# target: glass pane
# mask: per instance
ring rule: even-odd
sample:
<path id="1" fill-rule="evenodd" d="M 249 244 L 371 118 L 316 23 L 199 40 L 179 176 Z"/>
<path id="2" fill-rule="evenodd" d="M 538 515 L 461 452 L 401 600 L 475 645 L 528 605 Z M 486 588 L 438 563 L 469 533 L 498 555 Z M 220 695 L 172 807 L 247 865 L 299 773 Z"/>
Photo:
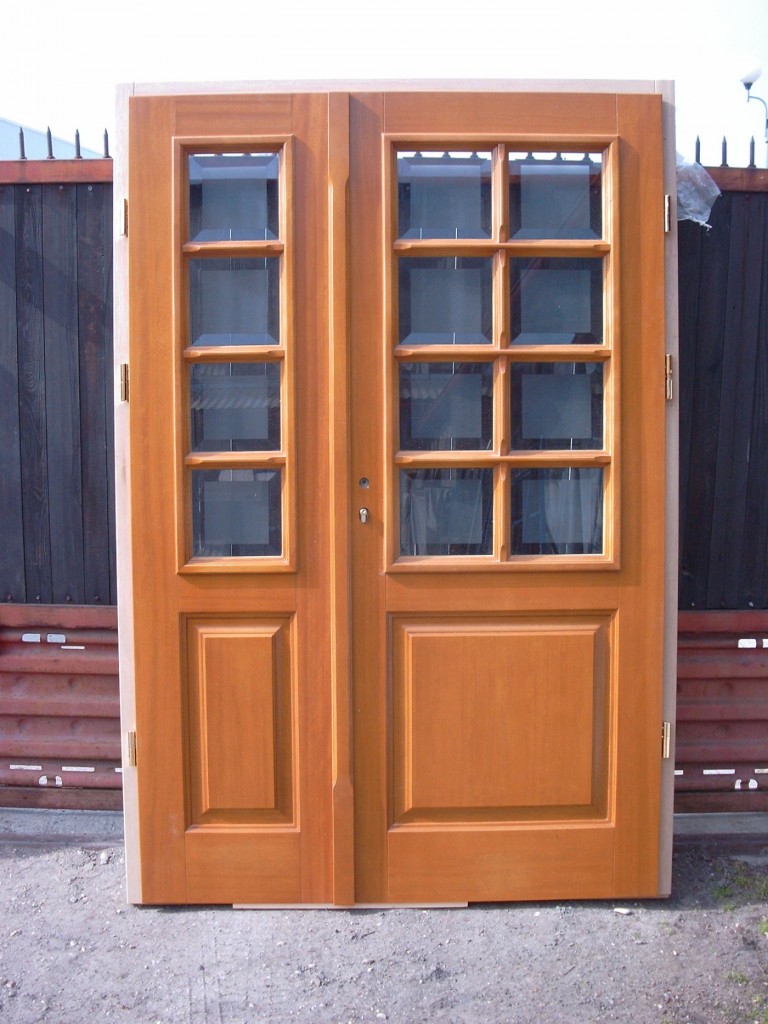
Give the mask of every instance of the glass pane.
<path id="1" fill-rule="evenodd" d="M 197 242 L 232 240 L 262 240 L 278 238 L 279 156 L 275 153 L 262 154 L 195 154 L 188 157 L 190 240 Z"/>
<path id="2" fill-rule="evenodd" d="M 596 363 L 519 363 L 512 366 L 512 400 L 511 413 L 513 449 L 601 449 L 603 445 L 603 365 Z"/>
<path id="3" fill-rule="evenodd" d="M 513 344 L 537 345 L 544 344 L 601 344 L 603 340 L 602 260 L 585 258 L 566 259 L 543 258 L 526 260 L 510 260 L 511 335 Z"/>
<path id="4" fill-rule="evenodd" d="M 192 471 L 193 557 L 277 556 L 282 553 L 281 520 L 281 475 L 279 470 L 236 469 Z"/>
<path id="5" fill-rule="evenodd" d="M 482 363 L 420 363 L 400 365 L 400 448 L 410 450 L 483 450 L 492 448 L 492 398 L 493 394 L 492 365 Z"/>
<path id="6" fill-rule="evenodd" d="M 191 438 L 193 451 L 225 451 L 280 450 L 280 369 L 278 365 L 266 363 L 226 363 L 193 365 L 190 372 Z"/>
<path id="7" fill-rule="evenodd" d="M 479 469 L 427 469 L 400 471 L 400 555 L 477 555 L 490 554 L 492 549 L 492 503 L 493 475 L 491 470 Z"/>
<path id="8" fill-rule="evenodd" d="M 419 238 L 491 238 L 491 156 L 490 152 L 478 153 L 447 152 L 443 153 L 400 153 L 397 158 L 398 176 L 398 202 L 399 236 L 404 239 Z"/>
<path id="9" fill-rule="evenodd" d="M 399 261 L 399 341 L 404 344 L 489 344 L 492 336 L 491 260 L 482 258 L 430 258 L 422 259 L 406 258 Z"/>
<path id="10" fill-rule="evenodd" d="M 279 319 L 279 258 L 243 258 L 239 259 L 193 259 L 189 263 L 190 315 L 190 343 L 194 346 L 239 345 L 278 345 L 280 340 Z"/>
<path id="11" fill-rule="evenodd" d="M 598 554 L 602 552 L 603 520 L 603 470 L 598 468 L 536 469 L 513 471 L 511 475 L 512 497 L 512 554 Z"/>
<path id="12" fill-rule="evenodd" d="M 601 182 L 602 157 L 600 153 L 582 154 L 509 154 L 509 200 L 510 238 L 593 239 L 602 237 Z"/>

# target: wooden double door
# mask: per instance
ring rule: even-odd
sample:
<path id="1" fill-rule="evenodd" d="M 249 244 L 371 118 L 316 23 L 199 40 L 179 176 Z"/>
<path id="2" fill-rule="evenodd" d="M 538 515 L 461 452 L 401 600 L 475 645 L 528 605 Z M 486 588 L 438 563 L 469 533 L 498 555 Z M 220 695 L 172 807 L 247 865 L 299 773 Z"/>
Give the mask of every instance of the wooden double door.
<path id="1" fill-rule="evenodd" d="M 134 676 L 136 772 L 137 813 L 128 816 L 129 844 L 138 858 L 133 900 L 150 903 L 398 903 L 657 895 L 659 867 L 664 538 L 664 290 L 660 97 L 651 95 L 512 93 L 329 93 L 135 97 L 129 103 L 130 532 L 133 635 L 124 638 Z"/>

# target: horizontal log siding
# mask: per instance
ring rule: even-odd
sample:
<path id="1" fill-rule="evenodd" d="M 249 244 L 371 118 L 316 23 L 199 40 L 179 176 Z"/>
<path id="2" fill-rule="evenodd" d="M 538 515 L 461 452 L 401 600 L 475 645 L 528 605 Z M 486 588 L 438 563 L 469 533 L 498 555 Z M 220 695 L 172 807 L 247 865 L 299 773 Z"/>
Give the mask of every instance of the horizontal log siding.
<path id="1" fill-rule="evenodd" d="M 675 768 L 675 810 L 680 811 L 768 810 L 768 611 L 720 612 L 706 611 L 701 613 L 681 612 L 679 620 L 678 655 L 678 691 Z"/>
<path id="2" fill-rule="evenodd" d="M 116 809 L 121 807 L 121 764 L 116 610 L 112 607 L 37 607 L 0 605 L 0 806 L 27 806 L 67 808 Z"/>

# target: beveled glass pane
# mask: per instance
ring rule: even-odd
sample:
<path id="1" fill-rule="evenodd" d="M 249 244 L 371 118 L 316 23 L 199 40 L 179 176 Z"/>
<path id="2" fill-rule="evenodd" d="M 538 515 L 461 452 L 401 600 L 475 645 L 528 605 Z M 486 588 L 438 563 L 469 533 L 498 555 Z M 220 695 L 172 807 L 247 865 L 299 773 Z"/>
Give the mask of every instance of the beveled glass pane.
<path id="1" fill-rule="evenodd" d="M 399 153 L 397 159 L 398 181 L 398 236 L 405 239 L 422 238 L 491 238 L 491 154 L 462 152 L 420 153 Z"/>
<path id="2" fill-rule="evenodd" d="M 601 154 L 509 154 L 509 214 L 511 239 L 596 239 L 602 237 Z"/>
<path id="3" fill-rule="evenodd" d="M 279 470 L 235 469 L 229 470 L 192 470 L 192 507 L 193 557 L 279 556 L 282 551 L 281 507 L 281 474 Z"/>
<path id="4" fill-rule="evenodd" d="M 492 549 L 492 506 L 493 472 L 485 469 L 426 469 L 400 471 L 400 555 L 479 555 L 490 554 Z"/>
<path id="5" fill-rule="evenodd" d="M 190 345 L 195 346 L 240 345 L 278 345 L 280 340 L 279 313 L 279 258 L 194 259 L 189 262 Z"/>
<path id="6" fill-rule="evenodd" d="M 511 411 L 512 435 L 511 448 L 516 449 L 568 449 L 572 450 L 603 449 L 603 366 L 599 363 L 518 363 L 512 365 L 512 388 Z"/>
<path id="7" fill-rule="evenodd" d="M 539 468 L 513 471 L 511 475 L 512 499 L 512 554 L 600 554 L 603 549 L 603 472 L 601 468 L 582 468 L 548 469 Z"/>
<path id="8" fill-rule="evenodd" d="M 193 364 L 190 373 L 191 440 L 193 451 L 237 451 L 280 450 L 280 367 L 276 364 L 264 363 Z"/>
<path id="9" fill-rule="evenodd" d="M 430 344 L 489 344 L 492 337 L 492 262 L 489 258 L 404 258 L 399 261 L 399 342 L 407 345 Z"/>
<path id="10" fill-rule="evenodd" d="M 510 260 L 510 314 L 512 343 L 520 345 L 565 344 L 601 344 L 603 340 L 603 321 L 602 260 L 586 258 L 561 259 L 556 258 Z"/>
<path id="11" fill-rule="evenodd" d="M 410 450 L 483 450 L 492 448 L 492 398 L 493 394 L 492 365 L 483 363 L 419 363 L 400 365 L 400 448 Z"/>
<path id="12" fill-rule="evenodd" d="M 190 240 L 197 242 L 232 240 L 264 240 L 277 238 L 279 231 L 279 157 L 277 153 L 260 154 L 195 154 L 188 157 Z"/>

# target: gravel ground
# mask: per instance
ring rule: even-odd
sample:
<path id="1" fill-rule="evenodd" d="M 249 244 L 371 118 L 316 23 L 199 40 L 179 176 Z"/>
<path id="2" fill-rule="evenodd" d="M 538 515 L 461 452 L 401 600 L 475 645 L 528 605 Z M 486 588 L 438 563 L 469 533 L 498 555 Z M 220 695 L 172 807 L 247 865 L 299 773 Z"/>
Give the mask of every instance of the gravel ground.
<path id="1" fill-rule="evenodd" d="M 765 856 L 746 863 L 711 846 L 688 846 L 676 849 L 673 897 L 666 901 L 480 905 L 458 910 L 244 911 L 227 908 L 133 908 L 125 903 L 123 848 L 118 838 L 98 847 L 7 836 L 0 843 L 0 1023 L 5 1024 L 70 1024 L 97 1021 L 235 1024 L 302 1022 L 341 1024 L 444 1022 L 448 1024 L 581 1024 L 616 1021 L 637 1024 L 768 1024 L 768 870 Z"/>

